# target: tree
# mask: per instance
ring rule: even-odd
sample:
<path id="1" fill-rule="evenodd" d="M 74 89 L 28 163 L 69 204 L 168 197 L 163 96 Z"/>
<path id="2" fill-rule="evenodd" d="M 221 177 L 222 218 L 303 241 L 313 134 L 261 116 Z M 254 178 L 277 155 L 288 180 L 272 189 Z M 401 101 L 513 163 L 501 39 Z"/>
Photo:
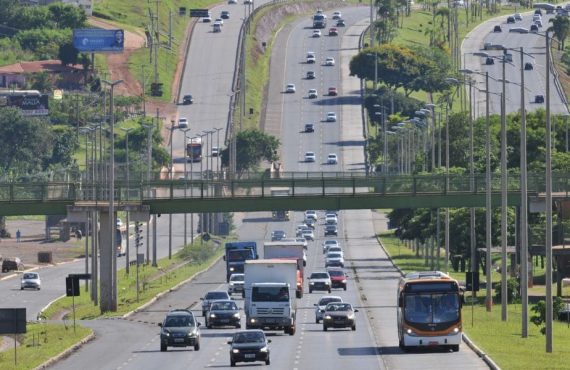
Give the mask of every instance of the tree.
<path id="1" fill-rule="evenodd" d="M 61 64 L 65 66 L 70 65 L 74 65 L 78 63 L 78 58 L 79 52 L 72 43 L 64 43 L 66 44 L 60 45 L 58 53 L 58 58 L 61 62 Z"/>
<path id="2" fill-rule="evenodd" d="M 13 174 L 18 174 L 41 171 L 43 168 L 44 159 L 52 157 L 53 136 L 48 126 L 44 120 L 23 116 L 19 108 L 8 107 L 0 109 L 0 174 L 4 174 L 9 172 Z"/>
<path id="3" fill-rule="evenodd" d="M 279 140 L 273 136 L 256 129 L 249 129 L 238 132 L 236 139 L 237 146 L 236 151 L 236 172 L 241 173 L 251 170 L 256 170 L 259 164 L 262 160 L 273 162 L 272 161 L 278 160 L 277 151 L 280 144 Z M 222 163 L 225 167 L 229 165 L 229 148 L 225 148 L 221 153 L 222 159 Z"/>
<path id="4" fill-rule="evenodd" d="M 62 29 L 68 28 L 72 29 L 77 28 L 81 28 L 86 25 L 87 17 L 83 10 L 76 6 L 68 5 L 61 3 L 53 3 L 48 6 L 48 10 L 51 18 L 55 24 L 57 28 Z"/>
<path id="5" fill-rule="evenodd" d="M 558 46 L 558 50 L 564 50 L 565 43 L 565 39 L 566 39 L 570 31 L 570 19 L 566 16 L 557 16 L 548 20 L 552 25 L 549 29 L 549 31 L 554 31 L 554 35 L 559 42 Z"/>

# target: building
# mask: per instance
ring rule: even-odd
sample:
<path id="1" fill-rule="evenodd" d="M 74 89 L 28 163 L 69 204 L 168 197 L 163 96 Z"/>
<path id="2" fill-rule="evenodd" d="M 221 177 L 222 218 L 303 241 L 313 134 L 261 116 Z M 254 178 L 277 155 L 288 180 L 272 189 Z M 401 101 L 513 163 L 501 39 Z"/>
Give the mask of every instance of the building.
<path id="1" fill-rule="evenodd" d="M 51 74 L 57 74 L 63 77 L 64 75 L 68 81 L 70 75 L 76 75 L 78 78 L 72 78 L 72 80 L 81 78 L 82 67 L 81 65 L 69 66 L 63 66 L 59 60 L 46 60 L 42 61 L 22 62 L 14 64 L 0 67 L 0 88 L 25 88 L 30 74 L 44 72 Z"/>

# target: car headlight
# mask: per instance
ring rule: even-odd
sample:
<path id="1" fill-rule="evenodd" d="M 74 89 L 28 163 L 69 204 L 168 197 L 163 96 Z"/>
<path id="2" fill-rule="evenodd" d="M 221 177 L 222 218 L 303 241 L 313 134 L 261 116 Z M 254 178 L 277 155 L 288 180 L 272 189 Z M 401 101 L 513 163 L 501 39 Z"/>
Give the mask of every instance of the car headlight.
<path id="1" fill-rule="evenodd" d="M 170 336 L 170 332 L 166 331 L 164 331 L 163 334 L 168 337 Z"/>
<path id="2" fill-rule="evenodd" d="M 347 318 L 351 320 L 353 320 L 355 316 L 354 314 L 350 314 L 346 316 L 348 317 Z"/>
<path id="3" fill-rule="evenodd" d="M 268 352 L 268 348 L 266 345 L 264 348 L 263 346 L 260 350 L 260 352 Z"/>
<path id="4" fill-rule="evenodd" d="M 333 318 L 329 315 L 326 315 L 324 318 L 327 320 L 329 320 Z"/>
<path id="5" fill-rule="evenodd" d="M 344 280 L 341 281 L 341 283 L 346 283 L 347 282 L 345 278 Z"/>
<path id="6" fill-rule="evenodd" d="M 193 338 L 197 336 L 195 332 L 189 332 L 188 335 L 188 337 Z"/>
<path id="7" fill-rule="evenodd" d="M 256 321 L 256 319 L 252 318 L 250 319 L 250 323 L 255 323 Z"/>
<path id="8" fill-rule="evenodd" d="M 212 315 L 211 313 L 209 317 L 212 318 L 216 318 L 216 316 L 213 312 Z"/>
<path id="9" fill-rule="evenodd" d="M 407 334 L 411 336 L 416 336 L 416 333 L 410 329 L 408 328 L 406 331 Z"/>
<path id="10" fill-rule="evenodd" d="M 460 331 L 458 327 L 457 327 L 453 329 L 453 332 L 456 334 L 460 332 L 458 331 Z"/>
<path id="11" fill-rule="evenodd" d="M 238 313 L 234 313 L 233 317 L 238 318 L 240 318 L 240 314 Z"/>
<path id="12" fill-rule="evenodd" d="M 236 269 L 234 267 L 230 267 L 230 272 L 232 272 Z"/>
<path id="13" fill-rule="evenodd" d="M 235 354 L 239 353 L 239 349 L 232 349 L 232 352 Z"/>
<path id="14" fill-rule="evenodd" d="M 314 282 L 311 282 L 308 284 L 313 285 L 314 285 Z"/>
<path id="15" fill-rule="evenodd" d="M 299 281 L 297 284 L 297 287 L 300 287 L 301 285 L 301 284 Z"/>

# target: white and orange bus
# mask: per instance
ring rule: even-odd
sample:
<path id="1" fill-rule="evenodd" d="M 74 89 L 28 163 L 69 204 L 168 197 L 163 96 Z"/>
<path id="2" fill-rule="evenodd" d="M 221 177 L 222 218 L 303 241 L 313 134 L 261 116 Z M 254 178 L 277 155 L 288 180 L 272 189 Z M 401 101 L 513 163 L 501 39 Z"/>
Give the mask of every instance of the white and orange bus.
<path id="1" fill-rule="evenodd" d="M 446 346 L 451 348 L 454 352 L 458 351 L 462 338 L 462 321 L 461 310 L 464 299 L 458 282 L 445 273 L 438 271 L 411 272 L 400 279 L 397 296 L 398 307 L 397 314 L 399 345 L 403 350 L 413 347 Z"/>

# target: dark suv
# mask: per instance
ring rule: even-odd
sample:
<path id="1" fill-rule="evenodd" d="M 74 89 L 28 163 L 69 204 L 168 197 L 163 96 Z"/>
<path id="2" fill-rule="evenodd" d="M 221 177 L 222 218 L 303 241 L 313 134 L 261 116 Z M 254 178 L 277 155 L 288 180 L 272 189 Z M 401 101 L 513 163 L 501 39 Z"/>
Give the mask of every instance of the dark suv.
<path id="1" fill-rule="evenodd" d="M 261 330 L 255 329 L 257 330 L 248 330 L 236 332 L 228 343 L 231 345 L 230 350 L 230 364 L 233 368 L 237 362 L 247 362 L 264 361 L 266 365 L 270 365 L 270 351 L 268 345 L 272 341 L 266 338 L 264 332 Z"/>
<path id="2" fill-rule="evenodd" d="M 183 104 L 185 105 L 194 103 L 193 102 L 193 96 L 188 94 L 189 95 L 184 95 L 183 98 Z"/>
<path id="3" fill-rule="evenodd" d="M 193 346 L 195 351 L 200 350 L 200 332 L 199 328 L 200 324 L 196 320 L 192 312 L 184 309 L 179 309 L 168 312 L 163 322 L 158 324 L 161 328 L 160 337 L 160 351 L 167 351 L 167 347 L 182 347 Z"/>
<path id="4" fill-rule="evenodd" d="M 231 298 L 227 291 L 223 291 L 219 290 L 221 291 L 209 291 L 203 298 L 199 298 L 202 300 L 202 314 L 205 318 L 210 309 L 211 303 L 216 300 L 231 300 Z"/>
<path id="5" fill-rule="evenodd" d="M 328 224 L 326 224 L 324 230 L 324 235 L 327 236 L 331 235 L 338 236 L 338 229 L 336 225 Z"/>
<path id="6" fill-rule="evenodd" d="M 233 300 L 220 300 L 212 302 L 206 321 L 206 327 L 210 329 L 215 326 L 233 326 L 237 328 L 241 328 L 241 318 L 238 306 L 236 304 Z"/>

